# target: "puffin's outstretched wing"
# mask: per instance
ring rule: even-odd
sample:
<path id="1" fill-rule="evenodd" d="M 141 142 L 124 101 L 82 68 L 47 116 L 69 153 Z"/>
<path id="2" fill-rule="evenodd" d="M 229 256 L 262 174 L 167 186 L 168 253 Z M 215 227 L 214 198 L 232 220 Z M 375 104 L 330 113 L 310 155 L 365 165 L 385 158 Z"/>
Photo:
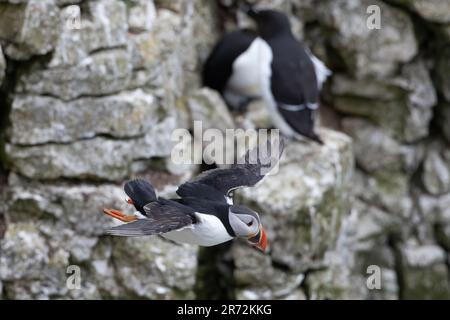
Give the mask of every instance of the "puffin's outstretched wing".
<path id="1" fill-rule="evenodd" d="M 160 200 L 147 204 L 144 208 L 148 218 L 140 219 L 120 226 L 114 227 L 107 231 L 108 234 L 118 236 L 138 236 L 162 234 L 175 230 L 179 230 L 189 226 L 196 222 L 195 213 L 191 208 L 170 200 L 160 199 Z"/>
<path id="2" fill-rule="evenodd" d="M 200 198 L 209 197 L 210 194 L 206 195 L 202 192 L 198 186 L 205 185 L 209 188 L 211 188 L 222 195 L 220 201 L 226 201 L 226 197 L 234 190 L 241 187 L 250 187 L 255 185 L 265 177 L 277 164 L 280 158 L 284 148 L 283 140 L 275 139 L 267 140 L 266 147 L 261 144 L 257 147 L 247 152 L 245 156 L 237 164 L 225 169 L 219 168 L 206 171 L 202 173 L 194 179 L 181 185 L 176 192 L 181 197 L 195 197 Z"/>

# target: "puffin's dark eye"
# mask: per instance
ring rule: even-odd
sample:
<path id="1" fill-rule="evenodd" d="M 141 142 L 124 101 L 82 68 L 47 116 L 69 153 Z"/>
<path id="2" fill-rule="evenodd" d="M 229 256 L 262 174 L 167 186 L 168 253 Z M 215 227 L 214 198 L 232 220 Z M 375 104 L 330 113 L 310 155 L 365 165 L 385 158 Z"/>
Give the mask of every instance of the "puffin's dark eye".
<path id="1" fill-rule="evenodd" d="M 248 223 L 247 224 L 249 227 L 253 225 L 253 220 Z"/>

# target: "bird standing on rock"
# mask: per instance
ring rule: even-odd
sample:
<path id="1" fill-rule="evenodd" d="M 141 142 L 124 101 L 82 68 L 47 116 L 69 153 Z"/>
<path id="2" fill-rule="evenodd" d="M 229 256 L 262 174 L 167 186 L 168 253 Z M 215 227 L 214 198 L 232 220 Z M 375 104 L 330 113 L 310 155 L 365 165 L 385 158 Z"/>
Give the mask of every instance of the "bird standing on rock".
<path id="1" fill-rule="evenodd" d="M 238 30 L 224 36 L 215 47 L 205 63 L 203 74 L 204 85 L 220 91 L 228 105 L 235 109 L 241 109 L 255 98 L 262 98 L 267 106 L 274 124 L 285 136 L 299 138 L 303 136 L 322 144 L 322 141 L 314 129 L 316 112 L 319 106 L 319 96 L 322 85 L 331 73 L 322 62 L 308 51 L 293 35 L 289 21 L 286 15 L 277 11 L 248 9 L 247 14 L 257 23 L 257 34 L 247 30 Z"/>
<path id="2" fill-rule="evenodd" d="M 179 186 L 176 192 L 180 199 L 170 199 L 158 198 L 152 185 L 147 181 L 139 179 L 129 181 L 125 184 L 124 189 L 129 198 L 127 202 L 135 207 L 142 215 L 142 219 L 135 215 L 126 215 L 119 211 L 112 209 L 103 209 L 104 213 L 126 223 L 108 230 L 109 234 L 119 236 L 132 236 L 159 235 L 176 242 L 193 244 L 203 246 L 211 246 L 226 242 L 234 238 L 245 238 L 251 244 L 263 251 L 267 249 L 267 238 L 258 213 L 245 206 L 233 204 L 232 196 L 234 189 L 254 186 L 264 178 L 268 172 L 276 166 L 283 151 L 283 142 L 277 139 L 272 139 L 267 141 L 265 149 L 262 145 L 247 152 L 243 158 L 229 168 L 223 169 L 219 168 L 205 171 L 194 179 Z"/>

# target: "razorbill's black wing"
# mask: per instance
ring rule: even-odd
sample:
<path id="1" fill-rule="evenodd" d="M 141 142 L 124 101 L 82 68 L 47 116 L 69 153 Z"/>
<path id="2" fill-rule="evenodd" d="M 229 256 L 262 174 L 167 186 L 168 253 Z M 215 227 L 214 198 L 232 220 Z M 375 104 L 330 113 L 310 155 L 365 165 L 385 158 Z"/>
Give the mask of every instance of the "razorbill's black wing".
<path id="1" fill-rule="evenodd" d="M 319 82 L 316 72 L 315 65 L 319 66 L 321 82 L 326 78 L 326 67 L 310 54 L 294 36 L 291 30 L 289 20 L 285 14 L 272 10 L 256 10 L 250 9 L 247 13 L 256 21 L 260 35 L 268 44 L 272 52 L 271 74 L 270 81 L 265 89 L 265 98 L 275 124 L 285 135 L 294 136 L 298 133 L 321 143 L 320 139 L 314 132 L 315 112 L 319 105 Z"/>
<path id="2" fill-rule="evenodd" d="M 264 178 L 267 173 L 276 166 L 280 158 L 284 148 L 283 140 L 273 139 L 267 141 L 266 146 L 261 145 L 247 152 L 245 156 L 240 161 L 229 168 L 219 168 L 205 171 L 198 176 L 193 180 L 185 183 L 180 186 L 176 192 L 181 197 L 192 197 L 205 198 L 209 196 L 195 187 L 199 185 L 205 185 L 217 191 L 222 195 L 220 201 L 226 201 L 232 191 L 241 187 L 250 187 L 255 185 Z"/>
<path id="3" fill-rule="evenodd" d="M 194 210 L 177 202 L 164 199 L 160 199 L 144 206 L 144 209 L 147 215 L 147 218 L 138 220 L 112 228 L 107 231 L 108 234 L 118 236 L 137 236 L 163 234 L 175 230 L 179 230 L 194 224 L 196 223 L 196 219 Z"/>
<path id="4" fill-rule="evenodd" d="M 272 68 L 271 88 L 271 92 L 276 103 L 278 110 L 290 127 L 299 133 L 314 140 L 320 140 L 314 131 L 315 117 L 315 113 L 319 105 L 319 89 L 314 64 L 307 52 L 291 35 L 283 35 L 268 41 L 274 53 Z"/>

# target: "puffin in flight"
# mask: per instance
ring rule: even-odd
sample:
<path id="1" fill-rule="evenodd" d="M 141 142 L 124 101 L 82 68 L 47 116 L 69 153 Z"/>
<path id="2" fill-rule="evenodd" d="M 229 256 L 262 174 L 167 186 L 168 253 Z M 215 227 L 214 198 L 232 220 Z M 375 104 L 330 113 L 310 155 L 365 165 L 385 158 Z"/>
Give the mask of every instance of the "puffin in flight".
<path id="1" fill-rule="evenodd" d="M 320 137 L 314 131 L 315 117 L 319 104 L 321 87 L 331 73 L 329 69 L 294 37 L 287 16 L 280 12 L 272 10 L 262 10 L 248 9 L 247 14 L 257 23 L 257 33 L 247 30 L 238 30 L 225 35 L 216 45 L 205 63 L 203 70 L 203 81 L 205 85 L 220 92 L 229 106 L 233 109 L 241 110 L 253 99 L 262 98 L 267 106 L 274 124 L 285 136 L 299 138 L 303 136 L 322 144 Z"/>
<path id="2" fill-rule="evenodd" d="M 160 235 L 175 242 L 192 244 L 202 246 L 213 246 L 230 240 L 234 238 L 244 238 L 252 245 L 263 251 L 267 249 L 267 238 L 258 213 L 243 205 L 234 204 L 232 196 L 235 189 L 254 186 L 259 182 L 276 166 L 283 151 L 283 141 L 278 139 L 272 139 L 247 152 L 245 156 L 229 168 L 218 168 L 205 171 L 191 181 L 186 182 L 179 186 L 176 192 L 180 198 L 174 199 L 165 199 L 157 196 L 154 188 L 148 181 L 137 179 L 126 182 L 123 189 L 129 198 L 127 202 L 143 215 L 126 215 L 118 210 L 110 209 L 102 210 L 105 214 L 126 223 L 109 229 L 108 234 L 118 236 L 135 236 Z"/>

